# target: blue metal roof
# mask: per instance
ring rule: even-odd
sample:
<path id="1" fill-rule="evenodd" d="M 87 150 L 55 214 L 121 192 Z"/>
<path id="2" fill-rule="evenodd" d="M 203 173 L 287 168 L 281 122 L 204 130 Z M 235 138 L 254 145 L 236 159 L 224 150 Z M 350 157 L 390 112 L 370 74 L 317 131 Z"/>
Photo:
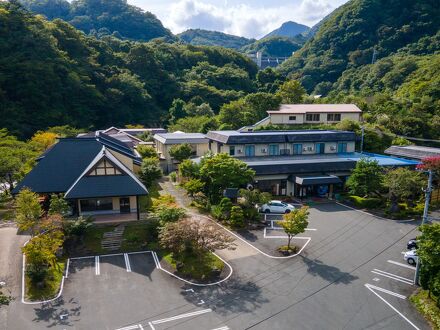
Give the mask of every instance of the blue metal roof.
<path id="1" fill-rule="evenodd" d="M 86 176 L 82 177 L 68 193 L 65 197 L 69 199 L 102 197 L 123 196 L 127 196 L 146 195 L 148 192 L 131 177 L 128 175 L 109 175 L 107 176 Z"/>
<path id="2" fill-rule="evenodd" d="M 415 166 L 421 163 L 418 161 L 401 158 L 384 155 L 377 154 L 364 152 L 365 153 L 356 153 L 344 154 L 340 154 L 339 157 L 351 160 L 358 161 L 363 158 L 365 158 L 377 161 L 379 166 Z"/>

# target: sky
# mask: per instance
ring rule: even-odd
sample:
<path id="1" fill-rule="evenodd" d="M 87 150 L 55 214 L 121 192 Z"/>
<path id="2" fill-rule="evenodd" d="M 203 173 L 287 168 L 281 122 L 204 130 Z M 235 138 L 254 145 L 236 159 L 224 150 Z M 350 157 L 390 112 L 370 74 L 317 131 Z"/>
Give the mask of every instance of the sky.
<path id="1" fill-rule="evenodd" d="M 198 28 L 219 31 L 249 38 L 260 38 L 280 26 L 287 21 L 294 21 L 311 27 L 332 11 L 349 0 L 128 0 L 128 2 L 154 14 L 161 20 L 165 27 L 169 28 L 175 34 L 182 32 L 190 28 Z"/>

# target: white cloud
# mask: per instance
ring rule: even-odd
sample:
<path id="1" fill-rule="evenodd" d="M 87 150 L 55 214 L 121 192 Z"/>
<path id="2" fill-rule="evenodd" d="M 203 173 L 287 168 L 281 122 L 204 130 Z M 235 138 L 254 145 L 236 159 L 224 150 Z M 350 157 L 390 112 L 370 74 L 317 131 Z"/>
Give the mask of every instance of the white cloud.
<path id="1" fill-rule="evenodd" d="M 134 0 L 130 2 L 157 15 L 166 27 L 170 28 L 175 34 L 190 28 L 198 28 L 221 31 L 227 33 L 248 37 L 258 38 L 277 28 L 286 21 L 293 21 L 312 26 L 338 6 L 346 2 L 348 0 L 226 0 L 222 1 L 216 0 L 165 0 L 159 1 Z"/>

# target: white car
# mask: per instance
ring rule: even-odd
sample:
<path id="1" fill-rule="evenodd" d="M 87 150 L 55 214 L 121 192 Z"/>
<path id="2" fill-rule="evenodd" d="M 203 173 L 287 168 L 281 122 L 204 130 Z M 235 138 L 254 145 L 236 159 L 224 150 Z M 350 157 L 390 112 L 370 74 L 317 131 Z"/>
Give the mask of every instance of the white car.
<path id="1" fill-rule="evenodd" d="M 416 265 L 418 261 L 418 257 L 417 252 L 416 250 L 409 250 L 411 251 L 405 252 L 404 256 L 404 260 L 406 260 L 408 264 L 412 265 Z"/>
<path id="2" fill-rule="evenodd" d="M 260 211 L 266 213 L 289 213 L 296 208 L 292 205 L 281 201 L 276 200 L 272 200 L 266 204 L 264 204 L 260 207 Z"/>

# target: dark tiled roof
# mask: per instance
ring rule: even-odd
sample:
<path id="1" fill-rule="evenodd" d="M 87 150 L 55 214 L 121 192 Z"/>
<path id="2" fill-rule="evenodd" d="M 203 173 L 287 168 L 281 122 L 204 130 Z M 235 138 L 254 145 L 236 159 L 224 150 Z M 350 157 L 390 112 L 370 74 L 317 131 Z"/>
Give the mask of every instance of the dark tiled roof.
<path id="1" fill-rule="evenodd" d="M 65 192 L 82 173 L 97 155 L 103 147 L 95 138 L 82 138 L 80 139 L 62 139 L 49 150 L 41 159 L 34 168 L 17 186 L 14 190 L 14 193 L 18 193 L 23 187 L 29 187 L 33 191 L 39 193 L 44 193 Z"/>
<path id="2" fill-rule="evenodd" d="M 139 158 L 135 153 L 133 149 L 130 144 L 128 144 L 102 132 L 98 132 L 96 136 L 97 140 L 104 145 L 131 158 Z"/>
<path id="3" fill-rule="evenodd" d="M 257 144 L 280 143 L 307 142 L 322 142 L 345 141 L 355 141 L 356 137 L 354 132 L 344 131 L 311 130 L 295 130 L 293 131 L 256 131 L 252 132 L 228 131 L 211 131 L 206 134 L 208 138 L 215 141 L 226 144 Z"/>
<path id="4" fill-rule="evenodd" d="M 429 157 L 440 156 L 440 148 L 427 147 L 419 146 L 392 146 L 385 150 L 385 154 L 391 154 L 391 155 L 404 157 L 421 160 L 424 158 Z"/>
<path id="5" fill-rule="evenodd" d="M 131 177 L 128 175 L 115 175 L 113 176 L 85 176 L 81 178 L 69 192 L 66 196 L 66 198 L 82 198 L 101 197 L 124 196 L 146 195 L 148 192 Z"/>

